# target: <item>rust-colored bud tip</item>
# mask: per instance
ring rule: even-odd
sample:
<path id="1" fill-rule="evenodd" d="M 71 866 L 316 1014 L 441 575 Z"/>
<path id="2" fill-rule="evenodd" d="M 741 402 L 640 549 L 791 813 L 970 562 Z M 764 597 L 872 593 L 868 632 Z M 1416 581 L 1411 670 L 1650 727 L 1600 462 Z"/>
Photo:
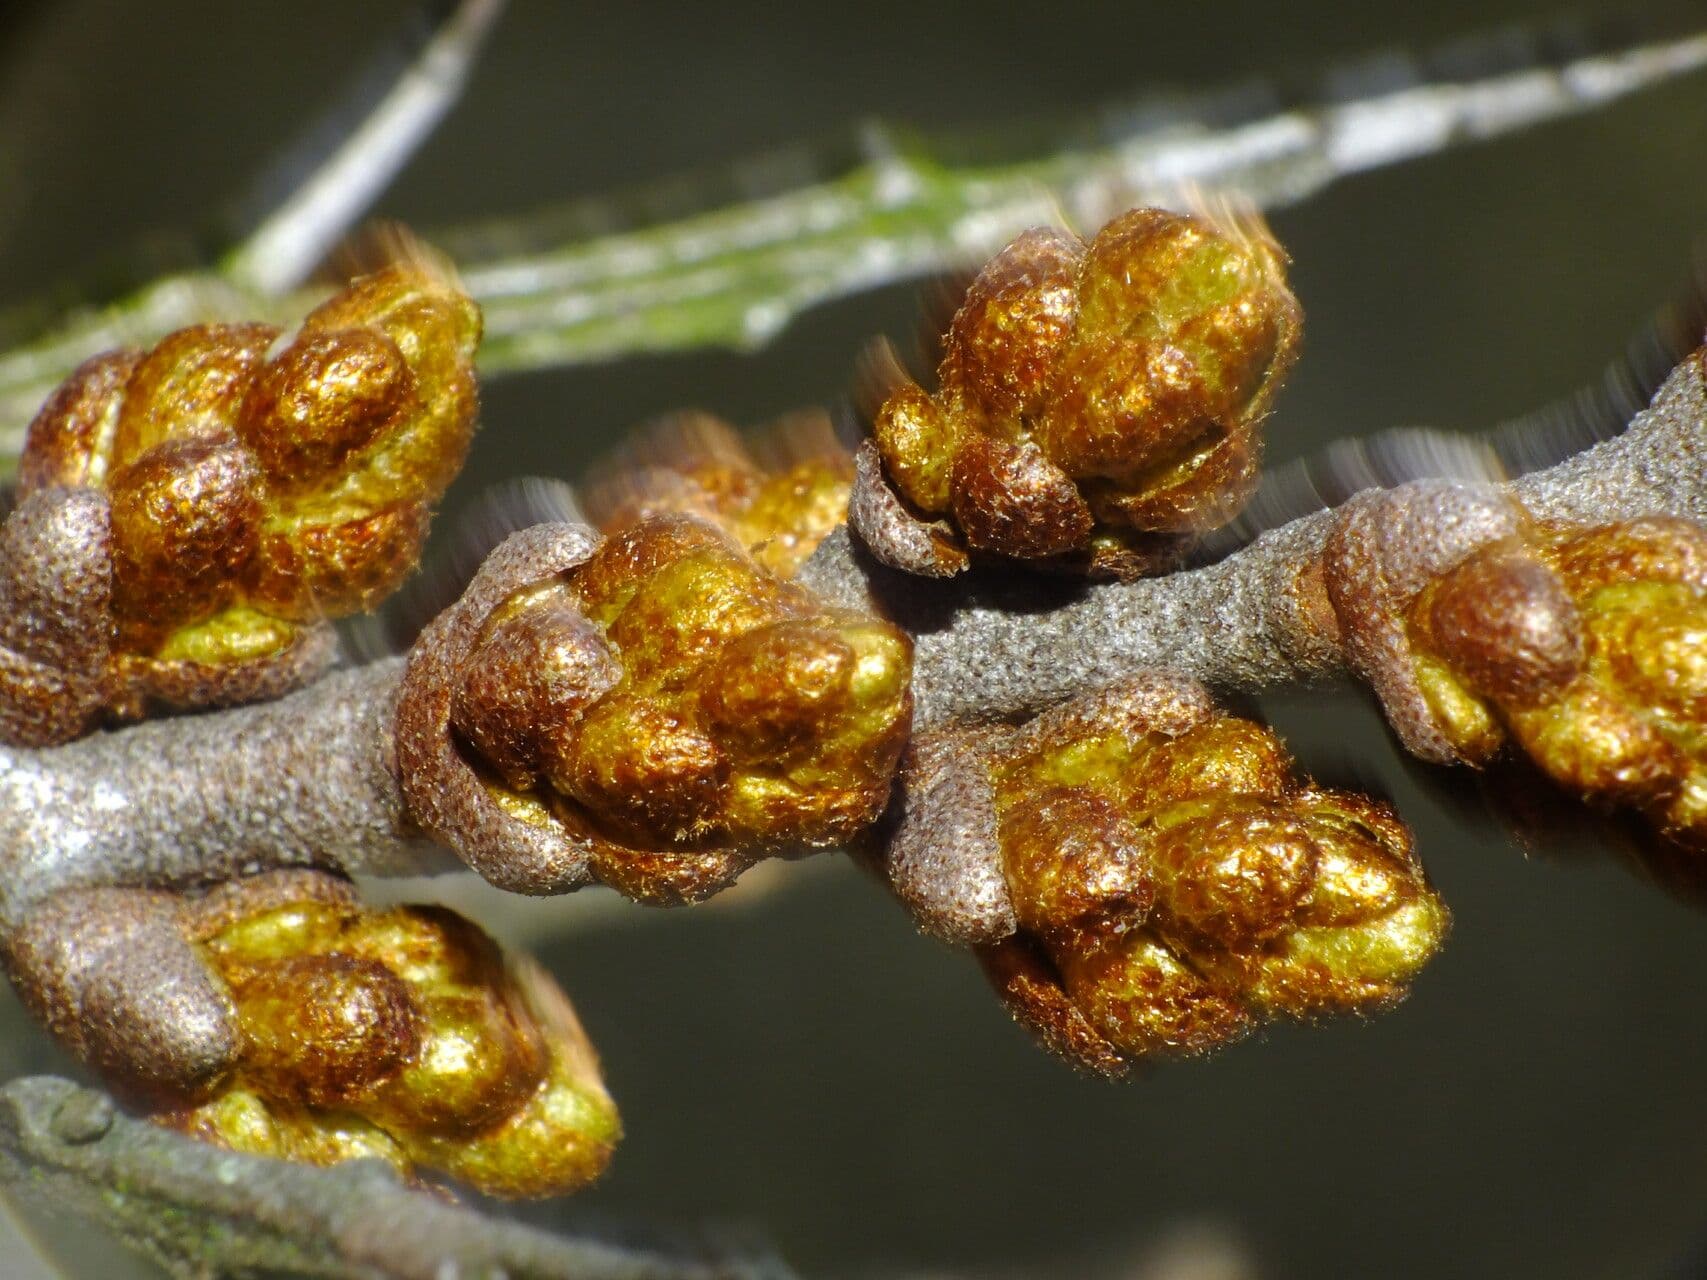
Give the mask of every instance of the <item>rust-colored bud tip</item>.
<path id="1" fill-rule="evenodd" d="M 1386 804 L 1297 783 L 1279 739 L 1261 725 L 1214 712 L 1200 688 L 1175 676 L 1149 672 L 1064 705 L 1017 730 L 950 731 L 918 744 L 904 779 L 907 803 L 887 856 L 892 884 L 930 930 L 976 944 L 1000 995 L 1049 1047 L 1090 1070 L 1115 1075 L 1131 1060 L 1202 1053 L 1232 1042 L 1266 1019 L 1374 1011 L 1395 1002 L 1444 938 L 1449 917 L 1415 860 L 1408 831 Z"/>
<path id="2" fill-rule="evenodd" d="M 872 422 L 883 469 L 857 479 L 849 519 L 881 560 L 909 571 L 937 575 L 954 570 L 924 536 L 936 521 L 948 521 L 966 547 L 980 552 L 1104 576 L 1129 577 L 1154 570 L 1172 557 L 1182 536 L 1219 526 L 1236 514 L 1254 484 L 1259 447 L 1256 430 L 1297 353 L 1302 314 L 1284 279 L 1284 256 L 1259 222 L 1139 208 L 1108 223 L 1088 245 L 1067 232 L 1033 228 L 997 255 L 974 280 L 945 337 L 936 393 L 918 387 L 886 351 L 872 358 L 866 379 L 884 390 Z M 892 492 L 887 502 L 867 492 L 877 486 Z"/>
<path id="3" fill-rule="evenodd" d="M 39 601 L 0 638 L 0 739 L 33 745 L 74 736 L 99 718 L 134 719 L 161 708 L 214 706 L 278 695 L 324 669 L 333 654 L 325 619 L 374 606 L 415 566 L 432 506 L 461 465 L 477 416 L 472 357 L 480 335 L 480 314 L 442 263 L 420 249 L 355 282 L 311 313 L 293 337 L 266 325 L 200 325 L 172 333 L 147 352 L 111 352 L 84 363 L 48 401 L 29 428 L 20 464 L 21 503 L 100 503 L 108 534 L 82 543 L 14 549 L 0 565 L 0 578 L 17 577 L 19 560 L 50 558 L 62 576 L 104 579 L 104 595 Z M 68 629 L 113 636 L 111 648 L 71 660 L 36 637 Z M 85 705 L 88 689 L 101 690 L 98 706 Z"/>
<path id="4" fill-rule="evenodd" d="M 410 1178 L 436 1173 L 499 1196 L 546 1196 L 574 1191 L 602 1173 L 619 1135 L 618 1121 L 585 1035 L 551 979 L 531 963 L 508 967 L 492 941 L 464 919 L 434 906 L 365 910 L 346 887 L 316 873 L 281 873 L 227 886 L 189 907 L 188 931 L 207 964 L 231 993 L 239 1034 L 233 1067 L 213 1096 L 198 1105 L 159 1112 L 159 1122 L 237 1150 L 320 1164 L 358 1157 L 381 1158 Z"/>

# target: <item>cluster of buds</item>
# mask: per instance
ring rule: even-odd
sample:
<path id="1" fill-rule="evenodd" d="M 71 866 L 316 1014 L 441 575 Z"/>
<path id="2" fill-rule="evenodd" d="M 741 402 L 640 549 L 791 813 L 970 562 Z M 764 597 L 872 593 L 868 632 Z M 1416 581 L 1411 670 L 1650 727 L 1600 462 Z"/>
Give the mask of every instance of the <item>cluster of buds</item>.
<path id="1" fill-rule="evenodd" d="M 1140 208 L 1109 222 L 1088 245 L 1067 231 L 1034 228 L 1010 244 L 975 278 L 946 335 L 936 394 L 926 392 L 894 366 L 878 375 L 888 389 L 861 455 L 849 520 L 881 561 L 913 572 L 943 577 L 967 567 L 969 551 L 1126 579 L 1153 571 L 1177 555 L 1182 536 L 1220 526 L 1234 516 L 1254 485 L 1259 451 L 1257 429 L 1299 348 L 1302 312 L 1284 280 L 1284 256 L 1260 223 Z"/>
<path id="2" fill-rule="evenodd" d="M 1115 1076 L 1135 1060 L 1205 1052 L 1237 1039 L 1263 1019 L 1377 1011 L 1396 1002 L 1444 937 L 1449 917 L 1414 856 L 1410 834 L 1386 804 L 1297 782 L 1279 739 L 1258 723 L 1218 713 L 1199 684 L 1171 674 L 1146 672 L 1047 712 L 1020 728 L 957 729 L 923 737 L 912 748 L 904 773 L 905 808 L 884 856 L 889 881 L 927 932 L 977 949 L 988 974 L 1012 1012 L 1050 1047 L 1080 1066 Z"/>
<path id="3" fill-rule="evenodd" d="M 1296 777 L 1283 744 L 1262 725 L 1223 713 L 1186 677 L 1145 670 L 1016 725 L 957 723 L 911 740 L 913 640 L 894 623 L 817 597 L 795 574 L 845 515 L 881 562 L 928 576 L 960 572 L 975 554 L 1121 579 L 1152 571 L 1242 503 L 1256 472 L 1257 429 L 1297 351 L 1301 320 L 1276 247 L 1257 225 L 1138 209 L 1084 243 L 1066 232 L 1028 231 L 977 276 L 948 333 L 934 395 L 894 372 L 869 440 L 851 457 L 822 414 L 794 416 L 754 443 L 707 414 L 654 425 L 593 473 L 584 502 L 596 525 L 540 524 L 509 537 L 412 647 L 397 688 L 378 695 L 384 801 L 406 815 L 385 838 L 433 837 L 500 889 L 549 895 L 600 882 L 644 903 L 690 903 L 723 889 L 758 859 L 862 842 L 925 931 L 972 949 L 1013 1014 L 1069 1061 L 1103 1074 L 1225 1046 L 1268 1020 L 1378 1011 L 1401 999 L 1450 924 L 1391 808 Z M 0 532 L 0 740 L 39 746 L 147 712 L 276 696 L 318 672 L 332 653 L 326 618 L 374 605 L 416 561 L 429 511 L 460 463 L 473 425 L 479 313 L 437 266 L 417 256 L 355 283 L 286 336 L 264 325 L 203 326 L 85 364 L 31 425 L 15 509 Z M 557 988 L 460 918 L 436 908 L 363 909 L 341 879 L 293 870 L 190 895 L 162 888 L 76 886 L 49 894 L 10 928 L 3 956 L 26 1002 L 72 1050 L 163 1123 L 235 1149 L 322 1164 L 363 1155 L 502 1195 L 556 1194 L 598 1176 L 619 1132 L 590 1047 Z M 1405 744 L 1425 759 L 1487 765 L 1514 743 L 1574 793 L 1644 813 L 1680 850 L 1707 850 L 1707 529 L 1669 518 L 1582 529 L 1541 524 L 1498 488 L 1431 483 L 1352 499 L 1284 561 L 1286 607 L 1314 646 L 1369 679 Z"/>
<path id="4" fill-rule="evenodd" d="M 1494 490 L 1421 485 L 1359 500 L 1343 513 L 1325 552 L 1325 582 L 1354 661 L 1376 689 L 1407 748 L 1429 761 L 1487 766 L 1510 745 L 1521 749 L 1552 781 L 1602 807 L 1635 809 L 1665 838 L 1691 850 L 1707 850 L 1707 757 L 1701 738 L 1707 723 L 1707 529 L 1687 519 L 1651 518 L 1591 528 L 1537 523 L 1517 503 Z"/>
<path id="5" fill-rule="evenodd" d="M 682 412 L 639 429 L 623 447 L 594 468 L 578 491 L 589 520 L 608 536 L 654 515 L 693 514 L 721 526 L 762 566 L 780 577 L 791 577 L 829 533 L 845 520 L 853 475 L 852 454 L 836 435 L 828 413 L 813 409 L 789 414 L 747 438 L 721 419 L 704 412 Z"/>
<path id="6" fill-rule="evenodd" d="M 104 719 L 137 719 L 153 709 L 216 706 L 280 695 L 326 668 L 335 653 L 326 618 L 372 607 L 415 565 L 434 504 L 462 463 L 478 409 L 472 359 L 482 326 L 479 312 L 441 265 L 419 252 L 350 286 L 311 313 L 293 336 L 263 324 L 208 324 L 180 330 L 146 351 L 118 350 L 87 361 L 48 401 L 30 426 L 18 471 L 18 506 L 0 532 L 0 741 L 42 746 L 79 736 Z"/>
<path id="7" fill-rule="evenodd" d="M 72 982 L 83 1016 L 114 1011 L 88 962 L 155 969 L 131 978 L 155 984 L 114 1020 L 137 1023 L 157 1045 L 191 1046 L 182 1024 L 204 1023 L 215 1053 L 150 1065 L 134 1043 L 106 1045 L 89 1025 L 55 1027 L 72 1047 L 160 1123 L 235 1150 L 322 1165 L 362 1157 L 382 1159 L 409 1178 L 438 1173 L 494 1196 L 543 1196 L 572 1191 L 600 1175 L 621 1128 L 594 1054 L 565 997 L 532 962 L 509 965 L 491 938 L 454 913 L 435 907 L 364 908 L 346 881 L 315 871 L 287 871 L 232 882 L 200 896 L 122 890 L 62 907 L 53 937 L 29 929 L 9 955 L 23 994 L 52 1025 L 65 1010 L 53 983 Z M 100 954 L 91 940 L 111 938 L 130 923 L 122 955 Z"/>
<path id="8" fill-rule="evenodd" d="M 832 846 L 850 839 L 882 812 L 911 723 L 911 643 L 905 631 L 869 615 L 824 605 L 812 593 L 760 566 L 725 530 L 690 515 L 662 515 L 633 524 L 606 541 L 581 525 L 545 525 L 514 535 L 489 558 L 461 600 L 429 626 L 412 651 L 396 719 L 399 770 L 412 815 L 489 880 L 512 891 L 555 894 L 597 879 L 640 901 L 693 901 L 726 886 L 757 858 Z"/>

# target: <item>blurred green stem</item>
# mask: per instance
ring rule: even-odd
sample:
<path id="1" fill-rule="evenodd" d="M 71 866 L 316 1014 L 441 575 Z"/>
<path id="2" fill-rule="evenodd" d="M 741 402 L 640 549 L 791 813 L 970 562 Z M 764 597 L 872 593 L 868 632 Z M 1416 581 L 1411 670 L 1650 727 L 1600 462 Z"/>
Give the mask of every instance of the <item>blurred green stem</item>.
<path id="1" fill-rule="evenodd" d="M 1062 132 L 1039 154 L 998 164 L 954 165 L 936 157 L 956 146 L 908 145 L 875 125 L 861 133 L 862 161 L 838 176 L 660 224 L 537 247 L 542 228 L 521 218 L 494 231 L 447 232 L 441 242 L 477 253 L 463 258 L 466 282 L 487 313 L 482 371 L 491 374 L 701 347 L 754 350 L 812 305 L 981 259 L 1029 224 L 1061 221 L 1088 231 L 1135 203 L 1175 204 L 1223 191 L 1264 209 L 1292 203 L 1343 176 L 1585 110 L 1707 64 L 1707 34 L 1698 34 L 1465 80 L 1430 81 L 1422 75 L 1355 100 L 1252 116 L 1218 129 L 1176 112 L 1134 126 L 1132 112 L 1103 112 Z M 42 400 L 79 362 L 104 349 L 149 343 L 183 324 L 242 317 L 289 323 L 314 301 L 312 293 L 267 294 L 251 282 L 267 278 L 246 244 L 209 272 L 165 278 L 107 307 L 77 312 L 27 344 L 0 356 L 0 475 L 15 465 L 26 424 Z M 528 246 L 508 256 L 477 256 L 494 242 Z M 588 222 L 616 207 L 608 202 L 589 207 Z M 562 220 L 544 218 L 545 236 Z"/>

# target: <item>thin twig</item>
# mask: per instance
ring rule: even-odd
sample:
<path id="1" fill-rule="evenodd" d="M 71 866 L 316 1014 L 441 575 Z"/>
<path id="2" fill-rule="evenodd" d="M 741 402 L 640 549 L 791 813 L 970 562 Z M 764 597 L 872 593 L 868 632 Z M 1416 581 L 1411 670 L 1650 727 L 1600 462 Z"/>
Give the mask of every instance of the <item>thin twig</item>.
<path id="1" fill-rule="evenodd" d="M 1217 129 L 1186 120 L 1005 165 L 956 169 L 874 125 L 865 134 L 866 164 L 836 180 L 671 225 L 468 267 L 468 286 L 488 312 L 484 368 L 495 371 L 587 362 L 638 352 L 709 345 L 754 350 L 812 306 L 986 257 L 1027 226 L 1062 221 L 1092 229 L 1134 204 L 1178 205 L 1193 189 L 1233 190 L 1262 209 L 1296 203 L 1343 176 L 1497 136 L 1580 111 L 1707 64 L 1707 33 L 1684 39 L 1458 83 L 1421 81 L 1346 103 L 1278 112 Z"/>
<path id="2" fill-rule="evenodd" d="M 843 603 L 879 608 L 905 625 L 915 636 L 916 729 L 962 718 L 1008 717 L 1035 711 L 1144 667 L 1166 666 L 1220 687 L 1246 690 L 1339 677 L 1346 658 L 1298 608 L 1297 577 L 1318 555 L 1334 517 L 1323 510 L 1271 530 L 1217 565 L 1131 583 L 1076 587 L 1008 574 L 944 582 L 894 573 L 873 562 L 841 529 L 823 544 L 799 574 L 800 580 Z M 1511 492 L 1541 519 L 1593 524 L 1662 513 L 1707 520 L 1707 392 L 1699 351 L 1682 362 L 1624 432 L 1558 464 L 1510 482 Z"/>
<path id="3" fill-rule="evenodd" d="M 447 1277 L 502 1277 L 506 1280 L 786 1280 L 790 1273 L 775 1262 L 757 1266 L 736 1260 L 700 1262 L 544 1232 L 407 1188 L 381 1162 L 364 1160 L 326 1169 L 226 1151 L 126 1115 L 104 1094 L 54 1077 L 28 1077 L 0 1087 L 0 1182 L 57 1210 L 75 1211 L 109 1225 L 126 1241 L 186 1280 L 258 1274 L 369 1280 L 443 1280 Z"/>
<path id="4" fill-rule="evenodd" d="M 1173 111 L 1158 124 L 1138 108 L 1103 110 L 1060 131 L 1047 151 L 996 164 L 956 164 L 965 146 L 953 139 L 913 145 L 878 124 L 861 131 L 861 162 L 850 171 L 791 190 L 622 233 L 585 237 L 586 219 L 576 219 L 569 237 L 515 256 L 465 259 L 466 285 L 487 310 L 487 340 L 481 366 L 488 373 L 591 362 L 637 353 L 715 346 L 751 350 L 769 341 L 803 311 L 827 300 L 918 277 L 988 254 L 1025 226 L 1064 219 L 1091 228 L 1132 203 L 1178 203 L 1190 187 L 1235 190 L 1261 208 L 1294 203 L 1342 176 L 1498 136 L 1600 105 L 1707 66 L 1707 32 L 1456 81 L 1433 73 L 1426 56 L 1409 80 L 1355 100 L 1251 115 L 1219 128 Z M 314 299 L 267 291 L 290 270 L 229 265 L 224 270 L 166 278 L 111 306 L 82 314 L 0 358 L 0 472 L 15 462 L 25 424 L 48 392 L 81 361 L 104 349 L 147 343 L 182 325 L 216 319 L 270 319 L 286 324 Z M 301 263 L 308 251 L 244 249 L 232 261 Z M 439 236 L 456 249 L 490 247 L 495 235 L 488 228 Z M 364 185 L 356 198 L 325 196 L 327 209 L 364 205 L 374 192 Z M 317 239 L 339 219 L 302 215 Z M 530 241 L 536 234 L 520 219 L 509 238 Z"/>
<path id="5" fill-rule="evenodd" d="M 462 0 L 390 89 L 335 152 L 229 256 L 221 273 L 241 291 L 272 296 L 297 288 L 393 180 L 460 97 L 469 73 L 487 36 L 503 10 L 505 0 Z"/>

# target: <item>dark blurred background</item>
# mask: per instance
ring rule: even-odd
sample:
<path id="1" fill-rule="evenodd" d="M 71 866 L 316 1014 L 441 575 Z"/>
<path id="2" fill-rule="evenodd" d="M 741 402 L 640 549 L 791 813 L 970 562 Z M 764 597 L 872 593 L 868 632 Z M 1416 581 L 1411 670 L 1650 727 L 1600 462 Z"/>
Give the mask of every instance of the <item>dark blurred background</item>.
<path id="1" fill-rule="evenodd" d="M 1275 1031 L 1206 1062 L 1172 1066 L 1120 1087 L 1077 1077 L 1024 1039 L 989 995 L 969 958 L 918 936 L 901 912 L 841 858 L 784 870 L 769 891 L 686 913 L 546 902 L 496 914 L 503 931 L 537 938 L 599 1044 L 629 1135 L 598 1189 L 527 1216 L 566 1229 L 765 1239 L 809 1276 L 1095 1274 L 1185 1223 L 1210 1224 L 1262 1277 L 1636 1277 L 1688 1275 L 1707 1231 L 1706 919 L 1591 841 L 1528 855 L 1400 763 L 1373 711 L 1346 692 L 1300 692 L 1263 700 L 1307 768 L 1382 785 L 1416 825 L 1423 855 L 1456 914 L 1456 933 L 1406 1005 L 1378 1021 Z M 942 129 L 1045 117 L 1148 91 L 1303 71 L 1381 48 L 1412 49 L 1481 28 L 1559 16 L 1526 0 L 1417 0 L 1405 6 L 1053 2 L 1033 7 L 881 2 L 784 10 L 679 4 L 576 5 L 514 0 L 461 105 L 378 208 L 423 229 L 526 209 L 841 130 L 868 116 Z M 1348 181 L 1273 219 L 1308 315 L 1308 350 L 1270 425 L 1270 459 L 1295 458 L 1333 439 L 1402 423 L 1482 428 L 1590 382 L 1655 306 L 1677 290 L 1707 213 L 1707 76 L 1698 76 L 1591 116 Z M 177 263 L 198 248 L 183 230 L 207 225 L 394 32 L 412 7 L 401 0 L 244 5 L 183 0 L 5 0 L 0 5 L 0 305 L 23 302 L 109 258 Z M 531 471 L 571 476 L 628 425 L 672 406 L 701 405 L 742 423 L 845 393 L 855 352 L 872 333 L 912 334 L 916 291 L 908 286 L 824 307 L 757 356 L 703 354 L 509 378 L 487 386 L 483 434 L 450 511 L 497 477 Z M 7 1001 L 0 1064 L 7 1074 L 66 1066 Z M 70 1275 L 118 1274 L 79 1230 L 47 1229 Z"/>

